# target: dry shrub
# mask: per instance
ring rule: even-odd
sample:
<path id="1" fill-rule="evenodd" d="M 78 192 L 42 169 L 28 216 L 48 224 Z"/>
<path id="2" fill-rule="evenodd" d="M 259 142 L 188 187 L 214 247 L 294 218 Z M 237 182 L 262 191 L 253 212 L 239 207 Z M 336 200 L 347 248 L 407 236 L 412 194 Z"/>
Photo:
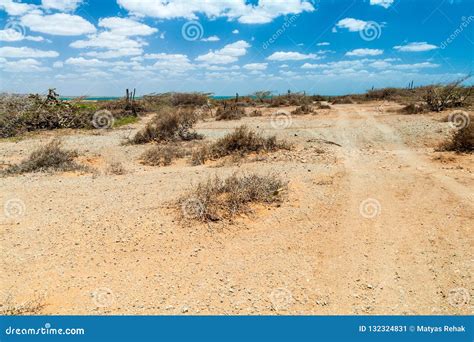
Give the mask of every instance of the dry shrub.
<path id="1" fill-rule="evenodd" d="M 208 104 L 209 98 L 209 94 L 199 93 L 196 92 L 192 93 L 173 93 L 171 97 L 171 104 L 174 106 L 202 106 Z"/>
<path id="2" fill-rule="evenodd" d="M 199 184 L 185 196 L 179 200 L 180 207 L 184 218 L 190 218 L 205 222 L 225 220 L 231 220 L 237 215 L 251 211 L 250 204 L 269 204 L 281 202 L 283 192 L 286 188 L 287 184 L 274 175 L 260 176 L 255 174 L 239 176 L 235 174 L 224 180 L 218 177 L 210 178 L 206 181 Z"/>
<path id="3" fill-rule="evenodd" d="M 474 117 L 471 117 L 469 123 L 464 127 L 456 131 L 451 138 L 449 142 L 445 143 L 441 148 L 441 150 L 448 151 L 462 152 L 471 153 L 474 151 Z"/>
<path id="4" fill-rule="evenodd" d="M 428 108 L 433 111 L 439 112 L 445 109 L 450 108 L 462 107 L 467 101 L 471 95 L 473 87 L 466 87 L 462 86 L 463 82 L 471 76 L 466 76 L 447 85 L 435 85 L 427 87 L 426 93 L 424 96 L 424 100 Z"/>
<path id="5" fill-rule="evenodd" d="M 183 109 L 175 110 L 170 108 L 166 108 L 153 119 L 143 130 L 139 131 L 131 141 L 133 144 L 144 144 L 150 142 L 179 141 L 186 141 L 203 138 L 197 133 L 192 129 L 197 120 L 197 114 L 191 109 Z"/>
<path id="6" fill-rule="evenodd" d="M 333 108 L 331 106 L 327 104 L 323 104 L 319 103 L 318 105 L 318 109 L 324 110 L 329 109 Z"/>
<path id="7" fill-rule="evenodd" d="M 216 120 L 239 120 L 243 117 L 245 116 L 245 110 L 242 108 L 235 105 L 230 105 L 224 104 L 224 106 L 223 107 L 219 107 L 216 112 Z"/>
<path id="8" fill-rule="evenodd" d="M 194 152 L 192 158 L 192 165 L 198 165 L 203 163 L 209 159 L 215 159 L 230 155 L 234 155 L 237 154 L 242 156 L 254 152 L 268 152 L 275 151 L 279 149 L 287 149 L 290 147 L 286 142 L 278 141 L 275 136 L 267 137 L 263 137 L 258 133 L 251 130 L 246 126 L 244 125 L 237 128 L 232 132 L 221 138 L 211 145 L 202 147 Z"/>
<path id="9" fill-rule="evenodd" d="M 116 175 L 124 175 L 126 172 L 125 168 L 123 167 L 122 163 L 118 162 L 113 162 L 109 164 L 107 168 L 107 174 Z"/>
<path id="10" fill-rule="evenodd" d="M 210 153 L 210 145 L 207 145 L 207 144 L 193 150 L 191 156 L 191 165 L 196 166 L 204 164 L 209 157 Z"/>
<path id="11" fill-rule="evenodd" d="M 73 161 L 79 154 L 75 151 L 71 151 L 63 149 L 59 140 L 54 140 L 46 145 L 32 152 L 30 156 L 19 164 L 11 166 L 4 171 L 5 174 L 19 174 L 32 172 L 55 171 L 71 171 L 81 169 L 81 167 Z"/>
<path id="12" fill-rule="evenodd" d="M 411 91 L 411 89 L 393 88 L 384 88 L 380 89 L 374 89 L 370 90 L 365 94 L 365 98 L 368 100 L 393 100 L 402 96 L 407 96 Z"/>
<path id="13" fill-rule="evenodd" d="M 313 102 L 313 98 L 300 93 L 295 93 L 293 94 L 281 95 L 273 97 L 273 98 L 268 101 L 270 101 L 270 105 L 271 107 L 294 106 L 299 106 L 308 105 L 312 103 Z"/>
<path id="14" fill-rule="evenodd" d="M 185 156 L 186 154 L 184 149 L 176 146 L 167 145 L 165 146 L 155 146 L 146 151 L 142 154 L 141 159 L 142 164 L 152 166 L 167 166 L 171 164 L 174 159 L 181 158 Z"/>
<path id="15" fill-rule="evenodd" d="M 298 115 L 310 114 L 314 113 L 313 109 L 311 106 L 307 105 L 303 105 L 299 107 L 297 107 L 293 112 L 292 110 L 291 114 Z"/>
<path id="16" fill-rule="evenodd" d="M 332 102 L 333 106 L 335 104 L 354 104 L 354 100 L 351 97 L 347 96 L 342 96 L 337 98 Z"/>
<path id="17" fill-rule="evenodd" d="M 250 118 L 251 117 L 259 117 L 263 115 L 262 111 L 257 109 L 255 109 L 253 110 L 249 113 Z"/>
<path id="18" fill-rule="evenodd" d="M 207 105 L 209 101 L 209 94 L 205 93 L 199 93 L 172 93 L 152 94 L 146 95 L 142 97 L 141 101 L 145 107 L 150 110 L 154 110 L 158 109 L 163 106 L 172 106 L 177 107 L 179 106 L 196 107 Z"/>
<path id="19" fill-rule="evenodd" d="M 54 89 L 50 89 L 48 96 L 41 96 L 37 94 L 27 95 L 0 94 L 0 137 L 11 137 L 22 134 L 26 132 L 38 130 L 48 130 L 64 128 L 93 128 L 92 121 L 97 108 L 91 105 L 82 104 L 60 100 L 58 95 Z"/>
<path id="20" fill-rule="evenodd" d="M 412 103 L 407 105 L 401 109 L 400 110 L 401 113 L 408 114 L 416 114 L 423 113 L 426 109 L 424 105 L 420 104 L 416 104 Z"/>
<path id="21" fill-rule="evenodd" d="M 15 304 L 12 295 L 8 294 L 6 298 L 2 304 L 0 304 L 0 315 L 7 316 L 33 315 L 40 313 L 44 306 L 43 299 L 39 297 L 27 301 L 20 304 Z"/>

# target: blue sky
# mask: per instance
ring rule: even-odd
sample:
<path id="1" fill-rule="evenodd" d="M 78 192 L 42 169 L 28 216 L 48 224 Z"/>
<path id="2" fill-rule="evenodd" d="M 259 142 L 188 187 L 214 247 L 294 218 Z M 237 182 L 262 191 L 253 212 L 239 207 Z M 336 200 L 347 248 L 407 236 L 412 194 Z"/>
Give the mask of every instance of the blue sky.
<path id="1" fill-rule="evenodd" d="M 259 90 L 269 90 L 281 94 L 288 90 L 324 94 L 340 94 L 364 91 L 372 87 L 405 86 L 413 80 L 416 85 L 438 82 L 448 82 L 472 71 L 474 56 L 474 8 L 472 0 L 261 0 L 218 0 L 214 1 L 184 0 L 50 0 L 26 1 L 0 0 L 0 91 L 25 93 L 32 92 L 44 93 L 49 87 L 55 87 L 63 95 L 115 96 L 123 94 L 125 88 L 136 88 L 139 94 L 172 91 L 206 91 L 217 95 L 246 94 Z"/>

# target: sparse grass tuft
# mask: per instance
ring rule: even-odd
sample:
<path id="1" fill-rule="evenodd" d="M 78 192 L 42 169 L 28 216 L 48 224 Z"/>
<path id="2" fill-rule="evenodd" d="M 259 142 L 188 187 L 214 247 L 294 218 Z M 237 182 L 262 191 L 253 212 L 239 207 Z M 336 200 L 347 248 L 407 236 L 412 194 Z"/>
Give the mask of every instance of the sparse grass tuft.
<path id="1" fill-rule="evenodd" d="M 333 106 L 335 104 L 354 104 L 354 100 L 351 97 L 347 96 L 340 96 L 342 97 L 338 97 L 332 102 Z"/>
<path id="2" fill-rule="evenodd" d="M 251 211 L 250 204 L 269 204 L 281 202 L 283 192 L 288 185 L 275 175 L 260 176 L 255 174 L 239 176 L 235 174 L 224 180 L 218 177 L 211 178 L 204 182 L 199 184 L 185 196 L 179 200 L 180 209 L 182 209 L 182 215 L 187 219 L 192 218 L 200 221 L 207 222 L 226 220 L 231 220 L 237 215 Z"/>
<path id="3" fill-rule="evenodd" d="M 197 121 L 197 117 L 195 113 L 192 109 L 184 109 L 176 110 L 171 108 L 167 108 L 160 113 L 142 130 L 135 135 L 135 137 L 130 141 L 135 144 L 144 144 L 150 142 L 185 141 L 197 139 L 202 139 L 202 136 L 191 129 Z"/>
<path id="4" fill-rule="evenodd" d="M 323 104 L 319 103 L 318 105 L 318 109 L 322 109 L 323 110 L 327 109 L 331 109 L 331 106 L 327 104 Z"/>
<path id="5" fill-rule="evenodd" d="M 107 168 L 107 174 L 116 175 L 124 175 L 126 172 L 125 168 L 123 167 L 122 163 L 118 162 L 113 162 L 109 164 Z"/>
<path id="6" fill-rule="evenodd" d="M 224 105 L 223 107 L 219 107 L 216 112 L 216 120 L 239 120 L 243 117 L 245 116 L 245 110 L 242 108 L 235 105 Z"/>
<path id="7" fill-rule="evenodd" d="M 11 166 L 2 173 L 7 174 L 19 174 L 33 172 L 56 171 L 68 171 L 77 170 L 81 168 L 74 160 L 79 154 L 75 151 L 71 151 L 63 149 L 59 140 L 54 140 L 46 145 L 32 152 L 30 156 L 19 164 Z"/>
<path id="8" fill-rule="evenodd" d="M 192 158 L 192 165 L 198 165 L 203 163 L 209 159 L 215 159 L 230 155 L 240 155 L 242 156 L 254 152 L 268 152 L 275 151 L 279 149 L 288 149 L 289 145 L 284 141 L 277 141 L 276 136 L 264 137 L 258 133 L 250 129 L 246 126 L 241 126 L 209 146 L 204 146 L 194 152 Z"/>
<path id="9" fill-rule="evenodd" d="M 407 105 L 401 109 L 400 110 L 401 113 L 408 114 L 418 114 L 422 113 L 427 109 L 421 104 L 416 104 L 412 103 Z"/>
<path id="10" fill-rule="evenodd" d="M 15 304 L 12 295 L 8 293 L 8 295 L 2 304 L 0 304 L 0 315 L 5 316 L 11 316 L 32 315 L 39 314 L 45 305 L 44 304 L 41 298 L 36 298 L 32 300 L 27 301 L 20 304 Z"/>
<path id="11" fill-rule="evenodd" d="M 141 159 L 142 164 L 152 166 L 167 166 L 171 164 L 174 159 L 181 158 L 186 155 L 185 150 L 181 148 L 176 146 L 167 145 L 165 146 L 155 146 L 146 151 L 142 154 Z"/>
<path id="12" fill-rule="evenodd" d="M 135 116 L 125 116 L 114 121 L 114 127 L 119 127 L 135 123 L 139 121 L 139 118 Z"/>
<path id="13" fill-rule="evenodd" d="M 462 152 L 471 153 L 474 151 L 474 118 L 471 116 L 471 120 L 467 126 L 463 128 L 456 131 L 448 142 L 444 144 L 441 148 L 441 150 L 448 151 Z"/>
<path id="14" fill-rule="evenodd" d="M 292 110 L 291 114 L 298 115 L 310 114 L 314 113 L 313 108 L 309 105 L 304 105 L 297 107 L 293 112 Z"/>
<path id="15" fill-rule="evenodd" d="M 251 117 L 259 117 L 263 115 L 262 111 L 257 109 L 255 109 L 253 110 L 249 113 L 250 118 Z"/>

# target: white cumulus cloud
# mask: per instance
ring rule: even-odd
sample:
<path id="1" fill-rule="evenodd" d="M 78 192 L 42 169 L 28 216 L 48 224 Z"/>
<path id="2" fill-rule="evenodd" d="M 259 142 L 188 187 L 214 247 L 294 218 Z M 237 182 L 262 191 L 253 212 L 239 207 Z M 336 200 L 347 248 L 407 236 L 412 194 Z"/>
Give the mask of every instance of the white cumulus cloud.
<path id="1" fill-rule="evenodd" d="M 429 44 L 426 42 L 414 42 L 401 46 L 395 46 L 394 49 L 404 52 L 420 52 L 433 50 L 439 48 L 435 45 Z"/>
<path id="2" fill-rule="evenodd" d="M 196 61 L 203 62 L 209 64 L 226 64 L 233 63 L 237 61 L 239 57 L 243 56 L 247 53 L 247 49 L 251 46 L 245 41 L 241 40 L 234 43 L 226 45 L 222 49 L 214 51 L 211 50 L 208 54 L 201 55 L 196 58 Z"/>
<path id="3" fill-rule="evenodd" d="M 244 69 L 255 71 L 259 71 L 266 70 L 268 65 L 267 63 L 251 63 L 243 66 Z"/>
<path id="4" fill-rule="evenodd" d="M 213 42 L 220 41 L 220 38 L 219 37 L 214 35 L 215 36 L 211 36 L 206 38 L 201 39 L 201 41 L 208 42 Z"/>
<path id="5" fill-rule="evenodd" d="M 112 17 L 104 18 L 100 20 L 98 26 L 108 29 L 117 35 L 126 36 L 146 36 L 151 35 L 159 31 L 158 30 L 147 25 L 128 18 Z"/>
<path id="6" fill-rule="evenodd" d="M 355 32 L 363 30 L 367 24 L 367 22 L 362 20 L 351 18 L 345 18 L 341 20 L 335 25 L 339 28 L 343 28 L 347 29 L 351 32 Z"/>
<path id="7" fill-rule="evenodd" d="M 59 53 L 55 51 L 51 51 L 39 50 L 27 47 L 10 47 L 0 47 L 0 57 L 11 58 L 51 58 L 58 57 Z"/>
<path id="8" fill-rule="evenodd" d="M 267 57 L 268 60 L 275 61 L 288 61 L 293 60 L 295 61 L 309 59 L 318 59 L 317 55 L 313 54 L 304 54 L 297 52 L 285 52 L 279 51 L 281 52 L 276 52 L 271 55 L 271 56 Z"/>
<path id="9" fill-rule="evenodd" d="M 0 41 L 13 42 L 25 40 L 39 42 L 44 41 L 44 38 L 39 36 L 29 36 L 25 35 L 21 32 L 18 31 L 11 28 L 6 28 L 8 29 L 0 30 Z"/>
<path id="10" fill-rule="evenodd" d="M 42 0 L 42 7 L 48 9 L 52 9 L 62 11 L 72 11 L 76 10 L 79 5 L 84 1 L 82 0 Z"/>
<path id="11" fill-rule="evenodd" d="M 163 19 L 169 19 L 182 18 L 195 20 L 198 19 L 198 14 L 203 14 L 209 18 L 226 17 L 231 20 L 235 19 L 242 23 L 251 24 L 258 24 L 270 22 L 277 17 L 290 14 L 298 14 L 306 11 L 310 12 L 315 10 L 313 6 L 308 0 L 288 0 L 284 1 L 264 0 L 259 0 L 257 4 L 252 4 L 248 3 L 244 0 L 210 0 L 206 1 L 196 0 L 158 0 L 154 1 L 132 0 L 117 0 L 119 5 L 135 15 L 142 16 L 148 16 Z"/>
<path id="12" fill-rule="evenodd" d="M 361 48 L 359 49 L 355 49 L 346 53 L 345 55 L 348 56 L 375 56 L 383 54 L 383 50 L 379 49 L 371 49 L 365 48 Z"/>
<path id="13" fill-rule="evenodd" d="M 33 31 L 47 34 L 65 36 L 75 36 L 95 32 L 96 30 L 95 26 L 80 16 L 62 13 L 58 13 L 50 15 L 43 15 L 39 13 L 31 13 L 24 15 L 21 19 L 21 23 L 29 28 Z"/>
<path id="14" fill-rule="evenodd" d="M 3 10 L 9 15 L 13 16 L 17 16 L 22 15 L 34 9 L 36 6 L 29 4 L 24 3 L 16 2 L 12 0 L 0 0 L 0 9 Z"/>
<path id="15" fill-rule="evenodd" d="M 372 5 L 376 5 L 381 6 L 385 8 L 389 8 L 394 2 L 394 0 L 370 0 L 370 4 Z"/>

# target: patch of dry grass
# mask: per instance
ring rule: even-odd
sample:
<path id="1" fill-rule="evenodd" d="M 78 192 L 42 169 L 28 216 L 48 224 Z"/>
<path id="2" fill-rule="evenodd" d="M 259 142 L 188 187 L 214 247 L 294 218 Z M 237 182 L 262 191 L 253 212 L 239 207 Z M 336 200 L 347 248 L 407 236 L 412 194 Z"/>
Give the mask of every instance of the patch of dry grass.
<path id="1" fill-rule="evenodd" d="M 275 175 L 260 176 L 255 174 L 240 176 L 235 174 L 223 180 L 217 176 L 199 184 L 187 194 L 178 201 L 182 214 L 185 219 L 194 219 L 204 222 L 208 222 L 226 220 L 231 220 L 237 215 L 251 211 L 251 204 L 264 204 L 268 205 L 282 201 L 282 194 L 288 185 Z"/>
<path id="2" fill-rule="evenodd" d="M 251 111 L 248 116 L 253 117 L 258 117 L 263 116 L 263 114 L 261 110 L 255 109 Z"/>
<path id="3" fill-rule="evenodd" d="M 145 165 L 154 166 L 167 166 L 171 164 L 173 160 L 184 157 L 186 155 L 186 151 L 182 148 L 178 146 L 164 145 L 166 146 L 155 146 L 149 149 L 142 154 L 141 159 L 141 163 Z"/>
<path id="4" fill-rule="evenodd" d="M 0 315 L 9 316 L 31 315 L 35 315 L 39 314 L 45 305 L 44 304 L 42 298 L 35 298 L 19 304 L 14 302 L 13 296 L 10 294 L 8 294 L 4 301 L 0 306 Z"/>
<path id="5" fill-rule="evenodd" d="M 408 114 L 418 114 L 422 113 L 426 111 L 425 105 L 412 103 L 405 106 L 401 109 L 400 110 L 401 113 Z"/>
<path id="6" fill-rule="evenodd" d="M 140 131 L 132 138 L 131 142 L 135 144 L 144 144 L 150 142 L 188 141 L 202 138 L 202 136 L 195 132 L 193 128 L 198 119 L 196 113 L 191 109 L 187 108 L 179 109 L 175 109 L 167 107 L 162 110 L 144 129 Z"/>
<path id="7" fill-rule="evenodd" d="M 265 137 L 243 125 L 235 129 L 234 131 L 219 139 L 211 145 L 206 145 L 194 151 L 192 157 L 192 165 L 198 165 L 203 163 L 209 159 L 215 159 L 231 155 L 240 155 L 242 156 L 254 152 L 271 152 L 280 149 L 289 149 L 290 147 L 288 143 L 284 141 L 278 141 L 275 136 Z"/>
<path id="8" fill-rule="evenodd" d="M 450 151 L 470 153 L 474 152 L 474 126 L 473 117 L 471 117 L 469 124 L 465 127 L 457 130 L 453 135 L 450 140 L 441 146 L 441 150 L 446 151 Z"/>
<path id="9" fill-rule="evenodd" d="M 29 157 L 18 164 L 9 167 L 1 173 L 6 175 L 11 174 L 18 174 L 34 172 L 55 171 L 71 171 L 83 168 L 73 160 L 79 155 L 76 151 L 71 151 L 63 149 L 60 141 L 56 139 L 32 152 Z"/>
<path id="10" fill-rule="evenodd" d="M 117 162 L 111 162 L 113 163 L 109 163 L 107 167 L 106 173 L 112 175 L 123 175 L 127 172 L 122 164 L 123 163 Z"/>
<path id="11" fill-rule="evenodd" d="M 239 120 L 243 117 L 245 116 L 245 110 L 242 108 L 235 105 L 226 105 L 218 108 L 216 112 L 216 120 L 220 121 L 221 120 Z"/>
<path id="12" fill-rule="evenodd" d="M 354 100 L 351 97 L 347 96 L 342 96 L 340 97 L 336 97 L 338 98 L 334 99 L 332 103 L 333 105 L 338 104 L 354 104 Z"/>
<path id="13" fill-rule="evenodd" d="M 314 112 L 313 107 L 312 107 L 309 105 L 303 105 L 298 107 L 293 111 L 290 113 L 294 115 L 298 115 L 313 114 Z"/>

